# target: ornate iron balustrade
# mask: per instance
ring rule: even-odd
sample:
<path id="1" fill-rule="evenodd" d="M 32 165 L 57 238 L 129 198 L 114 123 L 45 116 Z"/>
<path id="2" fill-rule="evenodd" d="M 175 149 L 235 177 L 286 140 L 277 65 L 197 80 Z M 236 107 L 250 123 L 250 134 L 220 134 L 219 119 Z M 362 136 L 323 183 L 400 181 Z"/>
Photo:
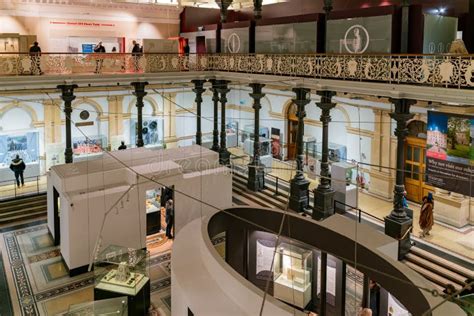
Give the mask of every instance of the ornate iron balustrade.
<path id="1" fill-rule="evenodd" d="M 397 84 L 409 84 L 464 89 L 474 88 L 474 55 L 364 55 L 310 54 L 293 55 L 279 54 L 206 54 L 195 55 L 163 54 L 146 54 L 140 55 L 109 53 L 105 54 L 45 53 L 40 55 L 20 54 L 0 54 L 0 76 L 38 75 L 91 74 L 150 73 L 193 71 L 218 71 L 325 79 L 348 80 Z"/>

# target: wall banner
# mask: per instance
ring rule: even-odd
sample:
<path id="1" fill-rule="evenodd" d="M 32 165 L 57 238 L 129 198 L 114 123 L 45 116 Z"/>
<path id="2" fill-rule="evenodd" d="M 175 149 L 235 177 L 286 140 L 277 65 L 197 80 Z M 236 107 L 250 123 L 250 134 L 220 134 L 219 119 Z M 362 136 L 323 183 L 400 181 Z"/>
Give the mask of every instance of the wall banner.
<path id="1" fill-rule="evenodd" d="M 474 116 L 461 115 L 428 111 L 428 118 L 427 144 L 426 159 L 426 183 L 435 187 L 462 194 L 468 196 L 474 196 L 474 145 L 473 141 L 474 133 Z"/>

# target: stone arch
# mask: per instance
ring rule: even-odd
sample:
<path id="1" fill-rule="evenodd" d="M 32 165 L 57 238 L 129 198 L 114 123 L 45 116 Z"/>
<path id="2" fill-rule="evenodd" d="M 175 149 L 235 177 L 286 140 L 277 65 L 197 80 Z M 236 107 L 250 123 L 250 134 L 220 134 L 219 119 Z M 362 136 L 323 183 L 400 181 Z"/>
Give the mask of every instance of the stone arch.
<path id="1" fill-rule="evenodd" d="M 158 103 L 153 97 L 149 96 L 145 96 L 144 99 L 144 101 L 148 102 L 151 106 L 153 110 L 152 115 L 155 116 L 156 116 L 162 112 Z M 134 97 L 132 97 L 127 108 L 127 114 L 131 115 L 132 111 L 132 109 L 136 104 L 136 98 Z"/>
<path id="2" fill-rule="evenodd" d="M 72 107 L 74 109 L 80 107 L 80 105 L 85 104 L 91 105 L 96 111 L 99 118 L 103 116 L 103 110 L 101 105 L 96 101 L 92 99 L 88 98 L 82 98 L 73 102 Z"/>
<path id="3" fill-rule="evenodd" d="M 25 111 L 30 117 L 32 121 L 31 123 L 31 127 L 34 127 L 38 122 L 38 116 L 36 112 L 32 107 L 25 103 L 16 101 L 14 102 L 9 104 L 1 108 L 0 109 L 0 118 L 2 118 L 4 114 L 13 109 L 18 108 L 19 108 Z"/>
<path id="4" fill-rule="evenodd" d="M 350 122 L 350 117 L 347 111 L 344 107 L 343 105 L 338 103 L 335 108 L 335 109 L 339 110 L 342 114 L 344 118 L 345 122 L 345 124 L 346 128 L 351 126 L 350 125 L 351 121 Z"/>

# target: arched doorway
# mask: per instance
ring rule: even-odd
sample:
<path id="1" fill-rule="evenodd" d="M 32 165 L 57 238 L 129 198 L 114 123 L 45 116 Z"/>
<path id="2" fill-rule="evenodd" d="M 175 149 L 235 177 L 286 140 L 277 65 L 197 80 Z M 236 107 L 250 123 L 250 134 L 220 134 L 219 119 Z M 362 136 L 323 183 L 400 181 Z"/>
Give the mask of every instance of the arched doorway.
<path id="1" fill-rule="evenodd" d="M 406 139 L 405 146 L 405 186 L 407 193 L 407 199 L 411 201 L 419 203 L 422 201 L 422 197 L 433 191 L 433 187 L 429 186 L 424 182 L 426 166 L 426 133 L 427 125 L 424 121 L 414 120 L 408 124 L 409 133 Z"/>
<path id="2" fill-rule="evenodd" d="M 293 102 L 288 106 L 287 115 L 287 122 L 288 120 L 287 129 L 287 159 L 292 160 L 296 159 L 296 149 L 297 133 L 298 127 L 297 106 Z"/>

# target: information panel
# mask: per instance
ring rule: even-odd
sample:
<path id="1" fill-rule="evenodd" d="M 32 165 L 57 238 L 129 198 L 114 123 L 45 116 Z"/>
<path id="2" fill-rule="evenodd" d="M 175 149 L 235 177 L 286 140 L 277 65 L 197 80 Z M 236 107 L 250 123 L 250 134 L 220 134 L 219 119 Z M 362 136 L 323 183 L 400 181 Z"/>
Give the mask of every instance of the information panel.
<path id="1" fill-rule="evenodd" d="M 424 26 L 423 49 L 423 53 L 428 54 L 444 53 L 448 53 L 450 48 L 451 43 L 456 39 L 456 37 L 458 26 L 458 18 L 454 17 L 449 17 L 437 15 L 424 15 Z"/>
<path id="2" fill-rule="evenodd" d="M 474 196 L 474 148 L 473 144 L 474 130 L 474 116 L 469 116 L 438 112 L 428 111 L 428 118 L 427 144 L 426 159 L 426 183 L 439 188 L 469 196 Z"/>
<path id="3" fill-rule="evenodd" d="M 317 48 L 317 22 L 306 22 L 302 23 L 295 23 L 274 25 L 256 26 L 256 39 L 255 43 L 256 53 L 315 53 Z"/>
<path id="4" fill-rule="evenodd" d="M 221 51 L 224 53 L 249 53 L 249 27 L 243 27 L 245 28 L 223 29 L 221 31 Z"/>
<path id="5" fill-rule="evenodd" d="M 326 39 L 326 51 L 329 53 L 349 53 L 353 54 L 372 53 L 391 53 L 392 31 L 392 15 L 383 15 L 385 16 L 366 17 L 332 20 L 327 20 Z"/>

